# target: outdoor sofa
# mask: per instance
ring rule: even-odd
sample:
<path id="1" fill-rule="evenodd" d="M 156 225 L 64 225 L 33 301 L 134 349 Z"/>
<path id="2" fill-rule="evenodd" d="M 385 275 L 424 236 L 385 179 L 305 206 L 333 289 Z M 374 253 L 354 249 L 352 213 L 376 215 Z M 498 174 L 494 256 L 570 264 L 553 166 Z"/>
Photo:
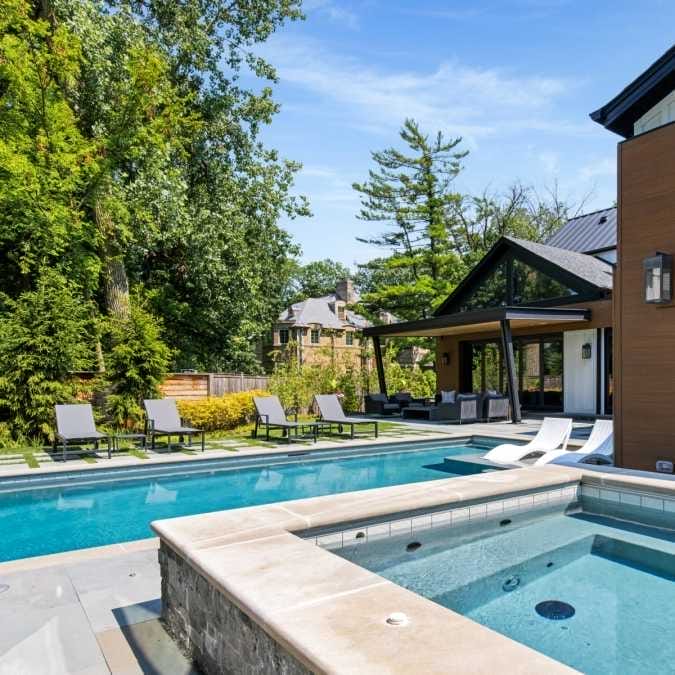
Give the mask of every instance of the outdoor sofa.
<path id="1" fill-rule="evenodd" d="M 425 404 L 425 399 L 421 398 L 414 398 L 410 392 L 399 392 L 394 394 L 389 397 L 389 402 L 394 403 L 399 405 L 401 409 L 405 408 L 412 404 Z"/>
<path id="2" fill-rule="evenodd" d="M 479 396 L 475 394 L 457 394 L 453 402 L 444 402 L 437 397 L 437 402 L 433 405 L 427 405 L 413 404 L 403 409 L 402 416 L 407 419 L 425 419 L 429 421 L 445 421 L 459 424 L 476 422 L 479 418 L 478 406 L 479 402 Z"/>
<path id="3" fill-rule="evenodd" d="M 366 414 L 390 415 L 399 414 L 401 411 L 400 403 L 390 402 L 385 393 L 374 393 L 365 395 L 365 410 Z"/>

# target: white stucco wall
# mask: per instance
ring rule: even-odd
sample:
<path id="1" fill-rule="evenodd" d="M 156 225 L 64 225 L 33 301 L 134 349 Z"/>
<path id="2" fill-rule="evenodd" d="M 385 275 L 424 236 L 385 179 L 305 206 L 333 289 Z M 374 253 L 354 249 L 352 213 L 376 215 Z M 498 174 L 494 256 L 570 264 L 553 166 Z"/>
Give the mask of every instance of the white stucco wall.
<path id="1" fill-rule="evenodd" d="M 671 122 L 675 121 L 675 91 L 673 91 L 653 107 L 634 123 L 634 134 L 637 135 Z"/>

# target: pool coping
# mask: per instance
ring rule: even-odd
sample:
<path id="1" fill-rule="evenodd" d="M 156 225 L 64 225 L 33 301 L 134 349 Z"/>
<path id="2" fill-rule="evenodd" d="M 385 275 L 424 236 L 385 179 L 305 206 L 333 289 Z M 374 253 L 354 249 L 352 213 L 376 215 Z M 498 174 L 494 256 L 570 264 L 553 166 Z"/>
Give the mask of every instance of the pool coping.
<path id="1" fill-rule="evenodd" d="M 151 524 L 164 546 L 168 546 L 301 663 L 314 672 L 347 673 L 362 671 L 389 673 L 428 672 L 501 672 L 506 662 L 510 673 L 570 673 L 576 671 L 532 649 L 400 587 L 316 545 L 316 539 L 302 539 L 302 533 L 339 527 L 347 529 L 349 524 L 448 507 L 503 498 L 513 494 L 576 485 L 601 485 L 648 491 L 657 489 L 675 499 L 675 482 L 665 485 L 654 478 L 619 475 L 580 467 L 545 466 L 437 480 L 432 484 L 409 484 L 159 521 Z M 407 626 L 391 627 L 386 624 L 387 615 L 403 610 L 410 620 Z"/>

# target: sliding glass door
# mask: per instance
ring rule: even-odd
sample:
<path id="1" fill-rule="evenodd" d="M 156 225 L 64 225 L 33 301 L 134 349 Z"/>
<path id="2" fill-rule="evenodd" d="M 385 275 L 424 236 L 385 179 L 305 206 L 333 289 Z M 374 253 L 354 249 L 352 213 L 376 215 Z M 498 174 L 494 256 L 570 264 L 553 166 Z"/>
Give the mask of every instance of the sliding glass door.
<path id="1" fill-rule="evenodd" d="M 544 336 L 522 337 L 514 337 L 514 348 L 518 390 L 521 406 L 524 410 L 563 411 L 563 343 L 562 334 Z M 465 374 L 462 378 L 462 391 L 470 391 L 479 392 L 492 390 L 504 393 L 506 378 L 500 341 L 492 340 L 463 343 L 462 353 L 466 360 L 461 369 Z"/>

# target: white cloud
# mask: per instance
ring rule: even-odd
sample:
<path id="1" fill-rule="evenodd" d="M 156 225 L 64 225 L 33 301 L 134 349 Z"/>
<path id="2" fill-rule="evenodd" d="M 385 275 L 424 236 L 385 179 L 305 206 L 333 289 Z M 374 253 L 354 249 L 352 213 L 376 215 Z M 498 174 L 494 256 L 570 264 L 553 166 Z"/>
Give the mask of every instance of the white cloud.
<path id="1" fill-rule="evenodd" d="M 516 133 L 524 131 L 537 131 L 582 134 L 591 126 L 556 121 L 555 103 L 574 89 L 575 84 L 557 77 L 521 75 L 496 68 L 479 68 L 465 65 L 456 61 L 442 63 L 430 72 L 386 71 L 350 58 L 340 57 L 324 52 L 316 43 L 278 37 L 264 47 L 264 54 L 276 65 L 282 82 L 293 84 L 337 105 L 350 126 L 389 133 L 400 125 L 405 117 L 413 117 L 427 128 L 447 130 L 451 134 L 462 135 L 471 145 L 481 138 L 499 133 Z"/>
<path id="2" fill-rule="evenodd" d="M 337 23 L 340 23 L 353 30 L 357 29 L 359 26 L 358 16 L 353 12 L 345 7 L 341 6 L 330 0 L 305 0 L 303 3 L 303 10 L 308 13 L 316 12 L 324 15 Z"/>
<path id="3" fill-rule="evenodd" d="M 616 158 L 603 158 L 603 159 L 590 163 L 582 167 L 579 172 L 579 177 L 583 180 L 589 180 L 601 177 L 611 177 L 616 175 Z"/>
<path id="4" fill-rule="evenodd" d="M 560 158 L 557 152 L 545 151 L 538 154 L 538 158 L 542 165 L 545 173 L 549 176 L 556 176 L 560 170 Z"/>

